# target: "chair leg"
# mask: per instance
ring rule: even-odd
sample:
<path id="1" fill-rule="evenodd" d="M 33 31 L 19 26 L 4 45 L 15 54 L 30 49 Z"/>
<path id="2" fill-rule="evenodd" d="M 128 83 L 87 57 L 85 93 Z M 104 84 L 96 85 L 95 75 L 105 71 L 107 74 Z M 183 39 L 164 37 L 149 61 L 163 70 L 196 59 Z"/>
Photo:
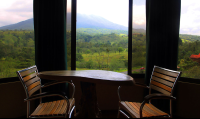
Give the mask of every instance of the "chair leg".
<path id="1" fill-rule="evenodd" d="M 30 101 L 27 101 L 27 118 L 29 118 L 30 114 Z"/>
<path id="2" fill-rule="evenodd" d="M 76 113 L 76 111 L 75 106 L 73 106 L 69 114 L 69 117 L 70 119 L 73 112 Z"/>
<path id="3" fill-rule="evenodd" d="M 120 112 L 124 117 L 122 118 L 130 118 L 126 113 L 121 110 L 119 110 L 118 113 L 118 118 L 120 118 Z"/>
<path id="4" fill-rule="evenodd" d="M 117 117 L 118 119 L 120 116 L 120 108 L 119 106 Z"/>
<path id="5" fill-rule="evenodd" d="M 74 118 L 76 115 L 76 106 L 74 109 Z"/>

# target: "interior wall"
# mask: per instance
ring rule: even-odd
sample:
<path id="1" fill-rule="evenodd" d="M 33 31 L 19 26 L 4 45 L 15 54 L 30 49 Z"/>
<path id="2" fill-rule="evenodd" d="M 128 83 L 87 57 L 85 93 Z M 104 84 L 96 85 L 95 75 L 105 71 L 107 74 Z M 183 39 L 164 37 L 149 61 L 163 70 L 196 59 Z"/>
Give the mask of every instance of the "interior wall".
<path id="1" fill-rule="evenodd" d="M 96 91 L 97 99 L 100 110 L 117 110 L 118 108 L 118 101 L 119 101 L 117 92 L 118 88 L 118 86 L 114 85 L 110 85 L 96 84 Z M 123 100 L 136 101 L 141 102 L 143 98 L 143 95 L 144 89 L 140 87 L 132 86 L 121 86 L 120 93 L 121 99 Z M 81 96 L 82 94 L 80 86 L 80 81 L 73 81 L 73 82 L 75 86 L 75 98 L 77 111 L 80 107 L 79 102 L 80 102 Z M 70 86 L 70 94 L 72 90 Z"/>
<path id="2" fill-rule="evenodd" d="M 200 114 L 199 116 L 200 110 L 200 84 L 198 84 L 183 82 L 179 81 L 177 85 L 177 87 L 175 91 L 176 97 L 177 98 L 175 102 L 174 100 L 175 110 L 174 108 L 174 113 L 177 117 L 190 118 L 200 118 Z M 199 80 L 198 78 L 197 80 Z"/>
<path id="3" fill-rule="evenodd" d="M 199 111 L 200 111 L 199 106 L 200 108 L 200 86 L 199 84 L 189 83 L 178 81 L 174 93 L 176 97 L 176 99 L 177 100 L 173 101 L 173 113 L 176 117 L 189 118 L 189 117 L 194 118 L 200 118 Z M 117 90 L 118 86 L 104 85 L 99 85 L 97 84 L 96 86 L 97 98 L 100 110 L 117 110 L 118 108 L 118 99 Z M 144 89 L 140 87 L 132 86 L 133 87 L 127 86 L 122 86 L 120 92 L 122 101 L 123 100 L 134 101 L 141 102 L 143 99 L 143 95 Z M 73 81 L 76 87 L 75 97 L 76 103 L 76 108 L 78 109 L 80 108 L 79 103 L 81 96 L 82 92 L 81 94 L 80 82 Z"/>
<path id="4" fill-rule="evenodd" d="M 11 118 L 26 117 L 26 102 L 23 101 L 26 97 L 24 89 L 20 81 L 17 82 L 0 84 L 0 96 L 1 94 L 0 103 L 0 118 Z M 178 117 L 189 118 L 200 118 L 199 114 L 200 108 L 199 110 L 200 104 L 200 86 L 199 84 L 189 83 L 178 81 L 178 83 L 175 90 L 175 94 L 177 99 L 173 102 L 174 106 L 174 115 Z M 117 90 L 118 86 L 104 85 L 100 85 L 96 85 L 97 98 L 100 110 L 117 110 L 118 108 L 118 101 Z M 143 98 L 143 92 L 144 92 L 143 88 L 134 86 L 123 86 L 120 92 L 122 100 L 135 101 L 141 102 Z M 79 108 L 79 102 L 81 97 L 81 93 L 80 82 L 73 81 L 75 85 L 76 89 L 75 94 L 76 106 L 78 110 Z M 32 111 L 34 108 L 34 102 L 31 103 Z M 71 88 L 70 91 L 71 93 Z"/>
<path id="5" fill-rule="evenodd" d="M 100 110 L 118 110 L 118 104 L 119 100 L 117 92 L 118 88 L 118 86 L 101 85 L 98 85 L 96 86 L 97 90 L 97 97 L 99 105 Z M 132 101 L 141 102 L 143 97 L 143 88 L 135 86 L 121 86 L 120 90 L 120 94 L 121 100 L 126 101 Z"/>
<path id="6" fill-rule="evenodd" d="M 0 114 L 0 118 L 11 118 L 26 117 L 26 102 L 24 102 L 24 100 L 26 97 L 26 95 L 23 87 L 20 81 L 18 81 L 16 82 L 8 83 L 4 84 L 0 84 Z"/>

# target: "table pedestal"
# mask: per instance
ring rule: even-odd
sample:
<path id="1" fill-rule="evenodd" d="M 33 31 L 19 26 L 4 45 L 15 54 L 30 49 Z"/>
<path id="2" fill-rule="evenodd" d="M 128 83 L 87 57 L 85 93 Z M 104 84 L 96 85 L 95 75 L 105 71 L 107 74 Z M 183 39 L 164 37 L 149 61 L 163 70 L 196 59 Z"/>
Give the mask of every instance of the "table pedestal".
<path id="1" fill-rule="evenodd" d="M 78 112 L 76 117 L 79 118 L 101 118 L 101 112 L 99 108 L 98 109 L 98 105 L 96 93 L 96 84 L 92 83 L 85 82 L 81 82 L 82 95 L 81 97 L 80 104 L 80 108 L 79 112 Z"/>

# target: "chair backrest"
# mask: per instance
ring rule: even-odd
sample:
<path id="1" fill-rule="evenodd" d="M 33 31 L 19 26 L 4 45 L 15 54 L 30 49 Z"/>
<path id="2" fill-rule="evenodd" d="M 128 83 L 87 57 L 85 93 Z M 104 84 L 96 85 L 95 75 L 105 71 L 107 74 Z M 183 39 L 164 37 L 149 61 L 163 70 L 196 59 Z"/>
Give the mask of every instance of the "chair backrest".
<path id="1" fill-rule="evenodd" d="M 18 71 L 17 72 L 19 78 L 24 87 L 26 94 L 27 98 L 29 97 L 35 92 L 40 89 L 41 89 L 41 79 L 37 76 L 38 72 L 36 65 L 29 67 L 25 69 Z"/>
<path id="2" fill-rule="evenodd" d="M 156 66 L 154 66 L 151 78 L 150 85 L 150 90 L 149 94 L 151 94 L 151 89 L 153 89 L 157 91 L 167 95 L 172 96 L 174 87 L 177 81 L 177 80 L 180 76 L 181 72 L 179 71 L 172 70 Z"/>

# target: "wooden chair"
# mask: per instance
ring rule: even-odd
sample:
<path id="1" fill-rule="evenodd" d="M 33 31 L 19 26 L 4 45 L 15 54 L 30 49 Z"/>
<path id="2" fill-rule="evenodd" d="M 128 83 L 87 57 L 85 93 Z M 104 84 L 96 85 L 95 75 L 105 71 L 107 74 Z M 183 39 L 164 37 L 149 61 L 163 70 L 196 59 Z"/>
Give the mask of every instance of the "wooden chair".
<path id="1" fill-rule="evenodd" d="M 136 85 L 144 87 L 149 89 L 149 95 L 145 96 L 143 101 L 142 103 L 138 102 L 121 101 L 121 100 L 119 92 L 120 90 L 120 85 L 118 88 L 119 104 L 119 108 L 117 117 L 119 118 L 121 113 L 122 114 L 128 118 L 132 117 L 133 118 L 137 118 L 156 117 L 171 117 L 172 119 L 172 100 L 175 100 L 176 98 L 172 96 L 174 87 L 177 81 L 181 74 L 181 72 L 167 69 L 162 67 L 154 66 L 153 71 L 152 73 L 149 87 L 144 85 L 138 84 L 136 82 Z M 170 114 L 167 113 L 162 111 L 153 105 L 151 102 L 152 99 L 169 99 L 170 103 Z M 160 93 L 152 93 L 152 89 L 157 91 Z"/>
<path id="2" fill-rule="evenodd" d="M 72 112 L 76 113 L 75 106 L 75 98 L 74 100 L 75 87 L 73 83 L 65 81 L 65 82 L 53 82 L 47 83 L 44 85 L 41 84 L 41 79 L 36 75 L 38 75 L 38 71 L 36 65 L 35 65 L 19 71 L 17 71 L 17 73 L 19 78 L 25 90 L 26 95 L 26 99 L 23 100 L 26 102 L 27 102 L 27 118 L 48 118 L 52 117 L 56 118 L 61 117 L 67 117 L 71 118 L 71 116 Z M 72 85 L 73 89 L 73 93 L 71 98 L 69 100 L 68 98 L 64 92 L 42 92 L 42 89 L 46 87 L 60 83 L 66 83 L 66 82 Z M 30 115 L 30 101 L 31 101 L 36 99 L 40 99 L 40 103 L 34 111 Z M 46 97 L 50 97 L 51 96 L 58 96 L 62 98 L 59 100 L 48 102 L 42 102 L 42 98 Z M 36 93 L 36 91 L 40 92 L 41 93 Z"/>

